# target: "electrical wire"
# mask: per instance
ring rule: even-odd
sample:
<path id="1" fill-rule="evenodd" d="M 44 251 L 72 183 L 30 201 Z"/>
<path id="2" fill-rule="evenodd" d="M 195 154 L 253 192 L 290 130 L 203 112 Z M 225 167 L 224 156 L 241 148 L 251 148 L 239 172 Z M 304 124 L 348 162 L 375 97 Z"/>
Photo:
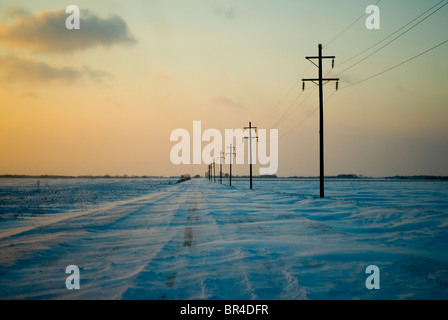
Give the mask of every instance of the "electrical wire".
<path id="1" fill-rule="evenodd" d="M 280 139 L 285 136 L 292 132 L 300 126 L 314 114 L 319 108 L 317 108 L 312 112 L 305 118 L 302 121 L 292 128 L 285 133 L 284 133 L 278 138 Z"/>
<path id="2" fill-rule="evenodd" d="M 287 118 L 280 122 L 286 121 L 285 120 L 288 118 L 298 110 L 301 105 L 305 102 L 314 91 L 316 88 L 315 86 L 310 93 L 296 108 L 291 114 L 289 114 Z M 304 120 L 294 127 L 286 132 L 286 133 L 279 137 L 280 138 L 295 130 L 297 128 L 307 120 L 316 110 L 312 112 L 312 114 L 308 115 Z M 323 102 L 325 102 L 332 96 L 337 92 L 335 91 Z M 325 74 L 324 78 L 328 76 L 329 72 L 330 74 L 332 70 L 331 69 Z M 278 124 L 280 124 L 279 122 Z"/>
<path id="3" fill-rule="evenodd" d="M 289 130 L 281 135 L 280 137 L 279 135 L 279 139 L 287 135 L 295 130 L 307 121 L 319 108 L 318 106 L 316 109 L 315 109 L 306 117 L 299 123 L 297 124 Z M 324 100 L 324 104 L 325 103 L 338 91 L 334 91 L 333 93 Z"/>
<path id="4" fill-rule="evenodd" d="M 277 127 L 282 123 L 285 121 L 297 111 L 309 97 L 313 92 L 315 88 L 313 88 L 310 93 L 302 102 L 298 104 L 294 110 L 289 114 L 287 116 L 287 114 L 294 105 L 298 99 L 303 93 L 305 91 L 302 91 L 296 99 L 290 106 L 282 116 L 271 128 Z"/>
<path id="5" fill-rule="evenodd" d="M 424 15 L 437 6 L 441 3 L 445 1 L 446 0 L 441 0 L 436 4 L 409 22 L 405 25 L 401 27 L 381 40 L 355 55 L 350 58 L 347 59 L 337 64 L 336 68 L 341 66 L 348 62 L 348 61 L 352 60 L 357 57 L 368 51 L 379 44 L 386 40 L 406 27 Z"/>
<path id="6" fill-rule="evenodd" d="M 417 58 L 441 46 L 448 42 L 448 39 L 424 51 L 417 55 L 389 68 L 378 73 L 361 80 L 354 83 L 341 88 L 339 89 L 342 90 L 353 86 L 371 79 L 383 74 L 396 68 Z"/>
<path id="7" fill-rule="evenodd" d="M 299 80 L 297 80 L 293 85 L 283 97 L 274 107 L 263 116 L 256 121 L 256 122 L 260 122 L 264 119 L 271 113 L 277 109 L 280 105 L 286 98 L 297 85 L 299 82 Z"/>
<path id="8" fill-rule="evenodd" d="M 263 116 L 257 120 L 257 122 L 261 122 L 264 119 L 281 105 L 281 104 L 292 91 L 300 81 L 300 80 L 310 67 L 310 65 L 308 65 L 304 72 L 303 71 L 302 77 L 299 78 L 288 91 L 276 105 L 269 111 Z M 297 96 L 296 99 L 298 98 Z M 300 94 L 299 95 L 300 97 Z"/>
<path id="9" fill-rule="evenodd" d="M 402 62 L 382 71 L 378 73 L 361 80 L 355 83 L 346 86 L 339 89 L 340 90 L 342 90 L 356 85 L 376 77 L 394 69 L 407 63 L 443 45 L 447 43 L 448 43 L 448 39 L 444 41 L 418 54 Z M 279 139 L 287 135 L 295 130 L 299 127 L 315 113 L 318 109 L 317 107 L 313 112 L 312 112 L 305 118 L 299 123 L 289 130 L 280 136 L 279 135 Z M 331 95 L 326 98 L 324 102 L 326 102 L 338 91 L 334 91 Z"/>
<path id="10" fill-rule="evenodd" d="M 421 23 L 440 10 L 448 4 L 448 2 L 438 8 L 427 16 L 425 17 L 414 25 L 409 28 L 393 39 L 385 44 L 365 57 L 342 71 L 338 72 L 336 76 L 338 76 L 344 72 L 354 67 L 360 63 L 364 61 L 390 44 L 408 32 Z"/>
<path id="11" fill-rule="evenodd" d="M 324 45 L 324 47 L 328 46 L 330 44 L 338 38 L 352 27 L 360 20 L 365 16 L 365 13 L 362 14 L 362 15 L 353 22 L 346 28 L 336 36 L 329 41 L 329 42 Z M 375 5 L 379 4 L 380 1 L 381 3 L 381 0 L 378 0 L 375 4 Z"/>
<path id="12" fill-rule="evenodd" d="M 366 81 L 381 75 L 413 60 L 439 47 L 448 42 L 448 39 L 398 64 L 366 78 L 341 88 L 339 89 L 342 90 Z M 447 2 L 425 17 L 393 39 L 381 47 L 362 59 L 351 66 L 338 73 L 337 76 L 357 65 L 370 57 L 414 28 L 440 10 L 448 4 Z M 354 56 L 342 62 L 339 66 L 355 58 L 381 43 L 405 28 L 446 0 L 442 0 L 409 22 L 408 23 L 380 41 Z M 300 122 L 286 132 L 279 136 L 279 139 L 289 134 L 305 123 L 319 108 L 317 107 Z M 364 16 L 364 14 L 356 20 L 350 25 L 325 45 L 326 47 L 349 29 Z M 295 110 L 284 119 L 279 123 L 281 123 L 291 116 L 305 100 L 295 109 Z M 326 102 L 338 91 L 334 91 L 331 95 L 326 98 L 324 102 Z M 378 0 L 376 4 L 377 4 L 382 0 Z"/>

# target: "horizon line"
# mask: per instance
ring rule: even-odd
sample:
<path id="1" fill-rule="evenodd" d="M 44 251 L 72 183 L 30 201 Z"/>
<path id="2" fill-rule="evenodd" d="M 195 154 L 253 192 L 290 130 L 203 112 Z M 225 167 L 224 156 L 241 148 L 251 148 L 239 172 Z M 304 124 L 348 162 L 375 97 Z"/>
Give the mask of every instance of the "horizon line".
<path id="1" fill-rule="evenodd" d="M 168 176 L 164 175 L 111 175 L 107 174 L 103 175 L 54 175 L 48 174 L 38 175 L 16 174 L 0 174 L 0 178 L 73 178 L 101 178 L 108 179 L 112 178 L 129 179 L 156 178 L 177 178 L 183 175 L 172 175 Z M 341 174 L 337 175 L 333 175 L 325 176 L 326 179 L 393 179 L 391 178 L 400 179 L 435 179 L 448 180 L 448 176 L 442 175 L 428 175 L 424 174 L 414 175 L 399 175 L 377 176 L 368 176 L 353 174 Z M 315 179 L 319 179 L 319 176 L 299 176 L 295 175 L 283 176 L 279 176 L 275 175 L 254 175 L 253 178 L 270 179 L 268 178 L 277 179 L 288 178 Z M 232 178 L 248 178 L 250 175 L 233 175 Z M 192 177 L 194 178 L 206 178 L 206 175 L 197 174 Z M 222 177 L 229 177 L 228 172 Z"/>

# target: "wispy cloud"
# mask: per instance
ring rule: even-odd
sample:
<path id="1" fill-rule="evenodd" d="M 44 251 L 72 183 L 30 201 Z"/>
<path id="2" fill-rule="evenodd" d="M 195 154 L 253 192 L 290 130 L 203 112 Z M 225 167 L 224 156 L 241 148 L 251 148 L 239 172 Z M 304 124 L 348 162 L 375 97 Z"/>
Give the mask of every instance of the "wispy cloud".
<path id="1" fill-rule="evenodd" d="M 78 30 L 68 30 L 65 26 L 65 21 L 68 16 L 64 10 L 42 11 L 35 14 L 30 14 L 25 8 L 19 7 L 11 7 L 6 10 L 5 15 L 13 19 L 11 25 L 0 24 L 0 44 L 11 47 L 16 47 L 28 49 L 35 51 L 52 52 L 64 52 L 84 50 L 98 46 L 104 46 L 108 47 L 119 44 L 128 45 L 136 43 L 136 39 L 131 33 L 126 22 L 119 15 L 111 15 L 106 18 L 99 17 L 89 10 L 81 10 L 81 28 Z"/>
<path id="2" fill-rule="evenodd" d="M 173 80 L 175 79 L 170 76 L 164 73 L 160 72 L 156 74 L 157 81 L 158 80 L 166 82 L 170 82 L 175 81 Z"/>
<path id="3" fill-rule="evenodd" d="M 352 74 L 344 74 L 339 77 L 340 79 L 340 84 L 343 84 L 343 86 L 352 84 L 357 82 L 361 79 L 357 76 Z"/>
<path id="4" fill-rule="evenodd" d="M 216 97 L 211 100 L 211 105 L 212 103 L 215 107 L 222 108 L 240 109 L 244 108 L 241 104 L 237 103 L 230 99 L 226 97 L 220 96 L 221 97 Z"/>
<path id="5" fill-rule="evenodd" d="M 214 13 L 219 16 L 229 19 L 232 19 L 236 17 L 237 13 L 236 8 L 232 7 L 228 7 L 216 6 L 213 9 Z"/>
<path id="6" fill-rule="evenodd" d="M 31 91 L 25 91 L 19 96 L 22 98 L 36 100 L 43 100 L 43 97 L 36 93 Z"/>
<path id="7" fill-rule="evenodd" d="M 236 18 L 238 14 L 236 6 L 232 6 L 227 4 L 222 1 L 213 1 L 209 2 L 209 6 L 212 12 L 216 15 L 222 18 L 228 19 L 232 19 Z"/>
<path id="8" fill-rule="evenodd" d="M 10 19 L 22 18 L 31 15 L 31 13 L 29 10 L 22 6 L 10 6 L 12 7 L 8 7 L 1 16 L 2 21 L 3 20 Z"/>
<path id="9" fill-rule="evenodd" d="M 19 81 L 29 83 L 37 83 L 44 84 L 48 82 L 59 81 L 65 83 L 72 83 L 87 79 L 97 82 L 99 82 L 112 76 L 110 74 L 102 70 L 95 70 L 88 67 L 84 67 L 78 68 L 65 66 L 61 67 L 53 66 L 47 63 L 24 57 L 4 56 L 0 56 L 0 73 L 2 77 L 9 81 L 14 82 Z"/>

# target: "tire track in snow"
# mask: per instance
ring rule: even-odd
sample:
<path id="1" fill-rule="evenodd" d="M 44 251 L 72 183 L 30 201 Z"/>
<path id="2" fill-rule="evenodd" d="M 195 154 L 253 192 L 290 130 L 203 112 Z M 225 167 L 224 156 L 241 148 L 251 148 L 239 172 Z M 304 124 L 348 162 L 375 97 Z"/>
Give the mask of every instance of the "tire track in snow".
<path id="1" fill-rule="evenodd" d="M 208 242 L 204 244 L 205 250 L 208 257 L 207 266 L 211 269 L 206 280 L 207 290 L 212 299 L 255 299 L 250 281 L 247 276 L 247 270 L 245 270 L 240 262 L 242 257 L 242 253 L 240 247 L 228 246 L 229 237 L 233 239 L 233 236 L 228 234 L 225 219 L 229 217 L 229 213 L 225 208 L 235 199 L 232 190 L 223 189 L 219 186 L 215 186 L 216 192 L 223 193 L 221 192 L 232 193 L 230 198 L 227 194 L 225 198 L 218 201 L 219 197 L 210 196 L 206 204 L 210 223 L 213 227 L 214 232 L 209 232 L 215 236 L 210 236 Z M 225 265 L 226 273 L 225 279 L 221 280 L 222 276 L 212 270 L 214 269 L 219 270 L 223 269 L 222 265 Z"/>
<path id="2" fill-rule="evenodd" d="M 123 294 L 122 298 L 127 299 L 215 299 L 230 298 L 255 299 L 253 285 L 248 276 L 249 272 L 245 263 L 240 262 L 244 260 L 243 251 L 240 247 L 229 247 L 228 243 L 233 241 L 234 233 L 228 234 L 228 229 L 222 230 L 217 218 L 223 215 L 221 211 L 226 204 L 225 200 L 220 206 L 211 200 L 216 192 L 222 192 L 221 187 L 219 190 L 207 189 L 203 181 L 184 183 L 185 188 L 177 196 L 179 200 L 185 204 L 174 213 L 170 228 L 175 229 L 175 234 L 158 253 L 135 279 L 135 285 L 131 287 Z M 222 270 L 230 269 L 223 275 Z"/>
<path id="3" fill-rule="evenodd" d="M 179 204 L 178 208 L 172 212 L 172 218 L 167 228 L 171 233 L 169 238 L 152 258 L 145 265 L 141 272 L 133 278 L 133 284 L 124 291 L 121 298 L 126 299 L 172 299 L 176 294 L 179 282 L 182 281 L 182 270 L 188 266 L 185 257 L 187 250 L 193 249 L 197 242 L 197 234 L 196 225 L 200 219 L 198 215 L 198 203 L 194 191 L 191 190 L 190 182 L 183 182 L 176 195 L 176 200 Z"/>
<path id="4" fill-rule="evenodd" d="M 133 262 L 138 266 L 134 271 L 130 272 L 126 269 L 124 276 L 115 278 L 111 277 L 110 281 L 112 285 L 116 287 L 113 299 L 120 299 L 126 291 L 134 285 L 135 281 L 145 270 L 145 269 L 158 254 L 162 251 L 175 235 L 171 227 L 174 214 L 184 203 L 178 201 L 177 192 L 170 194 L 166 197 L 158 199 L 155 202 L 143 207 L 144 212 L 136 217 L 137 231 L 143 235 L 137 238 L 138 241 L 129 248 L 123 248 L 124 259 L 129 259 L 129 250 L 137 248 L 139 250 Z M 148 221 L 141 218 L 147 215 Z M 148 224 L 152 227 L 145 228 Z M 125 263 L 123 269 L 127 266 Z M 114 265 L 116 262 L 112 262 Z"/>

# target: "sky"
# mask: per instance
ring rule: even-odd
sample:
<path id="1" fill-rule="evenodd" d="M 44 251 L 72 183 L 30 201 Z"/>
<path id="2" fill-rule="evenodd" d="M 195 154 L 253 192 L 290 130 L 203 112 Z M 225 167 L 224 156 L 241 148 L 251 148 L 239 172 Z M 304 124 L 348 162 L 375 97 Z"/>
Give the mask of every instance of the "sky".
<path id="1" fill-rule="evenodd" d="M 338 92 L 333 81 L 324 86 L 325 175 L 352 174 L 377 177 L 399 175 L 448 175 L 448 96 L 446 92 L 448 73 L 448 42 L 371 80 L 357 82 L 403 62 L 445 41 L 448 28 L 448 6 L 443 7 L 400 37 L 405 28 L 354 59 L 347 60 L 389 36 L 438 3 L 439 7 L 448 1 L 386 0 L 340 0 L 260 0 L 232 1 L 216 0 L 54 1 L 3 0 L 0 4 L 0 174 L 59 175 L 155 175 L 205 174 L 208 164 L 173 165 L 169 152 L 177 142 L 169 141 L 172 131 L 182 128 L 192 133 L 194 121 L 201 121 L 202 129 L 215 128 L 221 131 L 246 127 L 250 121 L 260 129 L 278 129 L 278 176 L 319 176 L 319 127 L 317 86 L 309 82 L 302 93 L 302 78 L 316 78 L 318 70 L 306 57 L 318 55 L 318 44 L 323 44 L 323 55 L 336 56 L 335 69 L 331 69 L 331 60 L 324 60 L 324 75 L 340 78 Z M 80 8 L 80 30 L 68 30 L 64 24 L 69 15 L 64 10 L 72 3 Z M 366 7 L 376 3 L 380 11 L 380 29 L 370 30 L 366 26 Z M 234 165 L 234 174 L 246 175 L 249 169 L 247 165 Z M 389 41 L 387 46 L 352 67 L 348 68 Z"/>

